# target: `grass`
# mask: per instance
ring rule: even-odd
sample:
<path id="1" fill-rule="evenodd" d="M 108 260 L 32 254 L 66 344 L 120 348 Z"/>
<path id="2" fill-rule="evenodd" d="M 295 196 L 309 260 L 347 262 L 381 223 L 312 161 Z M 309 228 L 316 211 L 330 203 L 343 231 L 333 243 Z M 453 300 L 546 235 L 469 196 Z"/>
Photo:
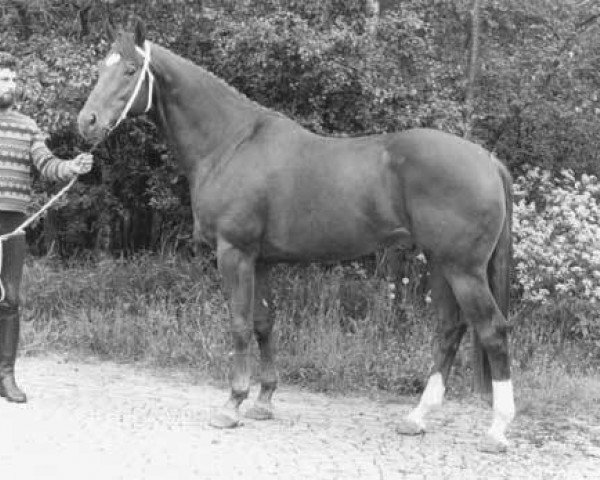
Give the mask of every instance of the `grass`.
<path id="1" fill-rule="evenodd" d="M 53 351 L 92 354 L 121 361 L 138 361 L 160 366 L 181 366 L 192 367 L 218 381 L 227 381 L 230 353 L 228 310 L 220 286 L 219 276 L 210 260 L 185 261 L 175 256 L 165 257 L 143 255 L 126 261 L 109 259 L 94 263 L 61 264 L 47 259 L 30 260 L 25 269 L 23 289 L 23 316 L 25 320 L 21 352 L 25 354 Z M 277 267 L 273 273 L 278 365 L 283 382 L 304 384 L 314 389 L 344 392 L 389 392 L 395 394 L 413 394 L 421 391 L 432 363 L 431 347 L 435 322 L 430 306 L 410 299 L 414 295 L 399 291 L 397 301 L 390 298 L 387 281 L 366 278 L 349 279 L 341 268 L 326 269 L 314 265 L 306 267 Z M 560 405 L 570 410 L 598 408 L 600 383 L 591 381 L 600 364 L 600 348 L 592 338 L 577 338 L 577 319 L 586 312 L 583 306 L 558 304 L 535 309 L 517 305 L 511 345 L 515 383 L 523 412 L 535 414 Z M 469 392 L 468 337 L 458 354 L 449 394 L 462 396 Z"/>

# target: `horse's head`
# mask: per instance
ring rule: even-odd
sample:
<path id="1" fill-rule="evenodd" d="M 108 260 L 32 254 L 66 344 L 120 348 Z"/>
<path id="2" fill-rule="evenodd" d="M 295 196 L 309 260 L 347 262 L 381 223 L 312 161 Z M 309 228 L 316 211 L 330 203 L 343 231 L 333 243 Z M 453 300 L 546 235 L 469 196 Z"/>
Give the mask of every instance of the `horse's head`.
<path id="1" fill-rule="evenodd" d="M 107 25 L 107 32 L 112 45 L 108 55 L 99 63 L 99 78 L 78 117 L 78 124 L 81 135 L 89 141 L 100 142 L 128 115 L 139 115 L 149 110 L 152 104 L 153 86 L 154 77 L 150 69 L 150 45 L 146 40 L 145 27 L 143 23 L 138 20 L 135 27 L 134 33 L 120 32 L 116 35 L 111 26 Z"/>

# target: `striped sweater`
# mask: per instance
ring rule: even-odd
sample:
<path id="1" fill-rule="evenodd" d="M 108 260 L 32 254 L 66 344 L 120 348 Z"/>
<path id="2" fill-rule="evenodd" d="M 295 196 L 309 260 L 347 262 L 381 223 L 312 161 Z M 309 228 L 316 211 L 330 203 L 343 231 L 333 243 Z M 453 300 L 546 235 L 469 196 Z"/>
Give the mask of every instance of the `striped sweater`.
<path id="1" fill-rule="evenodd" d="M 0 110 L 0 211 L 12 211 L 25 212 L 30 201 L 31 191 L 31 165 L 35 166 L 43 177 L 50 180 L 64 180 L 68 176 L 66 162 L 55 157 L 45 144 L 45 136 L 33 120 L 15 110 Z"/>

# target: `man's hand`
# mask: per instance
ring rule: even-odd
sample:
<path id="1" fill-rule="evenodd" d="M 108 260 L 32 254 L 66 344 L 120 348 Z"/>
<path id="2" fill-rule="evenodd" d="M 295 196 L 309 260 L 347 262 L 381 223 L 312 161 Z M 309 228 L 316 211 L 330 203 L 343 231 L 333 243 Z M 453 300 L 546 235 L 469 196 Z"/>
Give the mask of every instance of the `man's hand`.
<path id="1" fill-rule="evenodd" d="M 67 162 L 67 171 L 69 178 L 70 178 L 76 175 L 81 175 L 89 172 L 93 165 L 93 155 L 88 153 L 81 153 L 76 157 L 72 160 Z"/>

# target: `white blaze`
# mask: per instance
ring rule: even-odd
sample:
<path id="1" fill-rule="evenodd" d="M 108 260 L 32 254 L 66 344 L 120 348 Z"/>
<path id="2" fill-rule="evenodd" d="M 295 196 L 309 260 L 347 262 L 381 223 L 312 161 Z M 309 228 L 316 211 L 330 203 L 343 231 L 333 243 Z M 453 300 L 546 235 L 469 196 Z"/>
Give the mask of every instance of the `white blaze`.
<path id="1" fill-rule="evenodd" d="M 106 64 L 106 66 L 111 66 L 117 63 L 121 60 L 121 55 L 117 53 L 111 53 L 107 58 L 105 62 Z"/>

